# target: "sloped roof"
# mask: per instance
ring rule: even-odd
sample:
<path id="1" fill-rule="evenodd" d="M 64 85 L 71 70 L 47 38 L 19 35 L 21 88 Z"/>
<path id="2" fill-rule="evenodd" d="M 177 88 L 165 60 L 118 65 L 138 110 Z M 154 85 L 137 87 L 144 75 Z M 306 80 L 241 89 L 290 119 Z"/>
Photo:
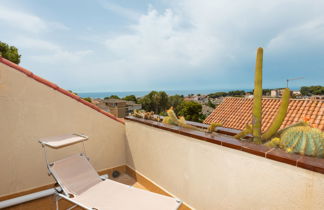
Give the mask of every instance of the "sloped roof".
<path id="1" fill-rule="evenodd" d="M 24 68 L 4 58 L 0 57 L 0 62 L 14 69 L 19 71 L 19 72 L 23 73 L 32 79 L 49 87 L 83 104 L 107 116 L 116 121 L 124 124 L 124 121 L 107 112 L 106 112 L 95 105 L 89 102 L 84 100 L 80 97 L 66 90 L 51 82 L 36 75 Z"/>
<path id="2" fill-rule="evenodd" d="M 246 124 L 251 124 L 252 118 L 252 111 L 253 99 L 245 98 L 227 97 L 220 105 L 216 107 L 214 111 L 205 119 L 204 123 L 209 124 L 213 122 L 222 122 L 224 127 L 236 129 L 243 130 Z M 287 115 L 281 127 L 282 128 L 286 127 L 299 121 L 304 119 L 305 117 L 310 119 L 309 123 L 318 128 L 324 131 L 324 102 L 319 100 L 295 99 L 291 99 L 289 104 L 288 111 Z M 262 103 L 262 130 L 265 131 L 269 127 L 273 120 L 276 114 L 280 104 L 280 99 L 274 98 L 263 98 Z"/>

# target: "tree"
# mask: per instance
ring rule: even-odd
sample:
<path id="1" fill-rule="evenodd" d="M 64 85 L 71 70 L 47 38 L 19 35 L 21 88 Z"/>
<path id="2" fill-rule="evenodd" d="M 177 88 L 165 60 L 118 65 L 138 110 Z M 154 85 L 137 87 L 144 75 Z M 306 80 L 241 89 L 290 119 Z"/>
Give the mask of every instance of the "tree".
<path id="1" fill-rule="evenodd" d="M 183 95 L 172 95 L 174 96 L 169 96 L 168 101 L 168 105 L 169 107 L 173 107 L 175 113 L 178 114 L 179 110 L 180 106 L 179 108 L 180 104 L 184 101 L 184 99 Z"/>
<path id="2" fill-rule="evenodd" d="M 153 111 L 157 114 L 158 114 L 164 111 L 168 108 L 168 95 L 163 91 L 158 92 L 156 91 L 152 91 L 139 100 L 139 103 L 141 103 L 144 110 L 149 111 Z"/>
<path id="3" fill-rule="evenodd" d="M 228 95 L 226 92 L 215 92 L 217 93 L 212 93 L 208 95 L 209 97 L 214 98 L 224 97 Z"/>
<path id="4" fill-rule="evenodd" d="M 206 105 L 212 108 L 215 108 L 216 106 L 216 105 L 212 103 L 210 99 L 208 99 L 208 103 Z"/>
<path id="5" fill-rule="evenodd" d="M 234 91 L 229 91 L 228 94 L 229 96 L 240 97 L 244 96 L 245 95 L 245 91 L 243 90 L 236 90 Z"/>
<path id="6" fill-rule="evenodd" d="M 5 43 L 0 41 L 0 56 L 9 60 L 14 63 L 19 64 L 20 62 L 21 54 L 20 56 L 17 48 L 13 46 L 9 46 L 9 45 Z"/>
<path id="7" fill-rule="evenodd" d="M 112 95 L 108 97 L 103 98 L 106 99 L 121 99 L 116 95 Z"/>
<path id="8" fill-rule="evenodd" d="M 202 122 L 204 118 L 204 117 L 201 113 L 202 109 L 202 105 L 196 102 L 192 101 L 184 101 L 180 104 L 179 108 L 179 112 L 178 115 L 180 116 L 184 116 L 186 120 L 198 122 Z"/>
<path id="9" fill-rule="evenodd" d="M 127 95 L 129 96 L 125 96 L 123 99 L 123 100 L 130 101 L 135 101 L 133 102 L 137 103 L 137 99 L 135 95 Z"/>
<path id="10" fill-rule="evenodd" d="M 300 91 L 302 95 L 306 96 L 317 95 L 324 95 L 324 86 L 305 86 L 301 87 Z"/>
<path id="11" fill-rule="evenodd" d="M 70 92 L 76 95 L 79 95 L 77 93 L 72 91 L 73 90 L 67 90 Z"/>
<path id="12" fill-rule="evenodd" d="M 92 101 L 90 97 L 84 97 L 86 98 L 82 98 L 82 99 L 87 101 L 91 103 L 92 103 Z"/>
<path id="13" fill-rule="evenodd" d="M 263 96 L 270 96 L 271 94 L 271 89 L 263 89 L 262 92 Z"/>

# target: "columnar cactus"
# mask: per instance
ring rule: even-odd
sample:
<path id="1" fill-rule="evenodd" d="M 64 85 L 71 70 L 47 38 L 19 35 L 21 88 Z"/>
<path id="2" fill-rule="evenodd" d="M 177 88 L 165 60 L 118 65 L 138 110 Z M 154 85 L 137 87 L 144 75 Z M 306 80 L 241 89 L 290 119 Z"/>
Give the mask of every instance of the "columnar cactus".
<path id="1" fill-rule="evenodd" d="M 261 143 L 261 134 L 262 114 L 262 72 L 263 52 L 263 48 L 258 48 L 257 53 L 255 71 L 254 92 L 253 106 L 252 117 L 252 133 L 254 138 L 254 142 L 259 143 Z"/>
<path id="2" fill-rule="evenodd" d="M 253 134 L 253 141 L 259 144 L 269 139 L 275 135 L 283 122 L 287 113 L 290 97 L 290 91 L 287 87 L 284 91 L 280 106 L 275 118 L 271 125 L 268 129 L 264 134 L 261 133 L 262 121 L 262 72 L 263 52 L 263 48 L 258 48 L 257 53 L 256 60 L 255 73 L 254 90 L 254 94 L 252 114 L 252 128 L 248 125 L 243 131 L 235 136 L 235 138 L 240 139 L 249 134 Z"/>
<path id="3" fill-rule="evenodd" d="M 264 141 L 269 139 L 276 134 L 281 125 L 285 118 L 288 110 L 288 108 L 290 97 L 290 89 L 286 88 L 284 91 L 279 109 L 271 125 L 265 133 L 261 135 L 261 140 Z"/>

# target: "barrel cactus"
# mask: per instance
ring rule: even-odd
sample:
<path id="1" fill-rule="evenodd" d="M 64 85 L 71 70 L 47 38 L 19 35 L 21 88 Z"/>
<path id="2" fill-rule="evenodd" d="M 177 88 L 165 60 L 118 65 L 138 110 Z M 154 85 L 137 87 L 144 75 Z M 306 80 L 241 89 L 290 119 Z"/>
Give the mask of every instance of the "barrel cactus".
<path id="1" fill-rule="evenodd" d="M 264 145 L 272 147 L 278 146 L 284 150 L 289 153 L 295 153 L 303 155 L 319 157 L 324 157 L 324 133 L 320 130 L 316 128 L 312 128 L 311 126 L 307 125 L 302 125 L 298 126 L 293 126 L 285 130 L 281 133 L 280 138 L 276 137 Z"/>
<path id="2" fill-rule="evenodd" d="M 324 133 L 319 130 L 320 129 L 309 127 L 311 126 L 297 126 L 289 129 L 282 133 L 281 138 L 280 147 L 286 150 L 286 152 L 295 153 L 297 153 L 303 155 L 313 156 L 320 157 L 324 157 Z"/>

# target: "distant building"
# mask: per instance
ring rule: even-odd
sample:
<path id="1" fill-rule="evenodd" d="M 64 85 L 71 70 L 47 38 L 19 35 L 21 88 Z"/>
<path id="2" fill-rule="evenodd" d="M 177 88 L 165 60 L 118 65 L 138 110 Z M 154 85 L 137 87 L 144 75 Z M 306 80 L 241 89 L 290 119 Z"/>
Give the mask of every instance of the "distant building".
<path id="1" fill-rule="evenodd" d="M 246 92 L 245 94 L 245 98 L 253 98 L 253 94 L 249 92 Z"/>
<path id="2" fill-rule="evenodd" d="M 125 100 L 117 99 L 104 99 L 104 102 L 108 108 L 110 113 L 119 118 L 124 118 L 126 116 L 127 108 L 126 102 Z"/>
<path id="3" fill-rule="evenodd" d="M 141 110 L 142 108 L 142 104 L 137 104 L 133 101 L 126 101 L 127 109 L 127 113 L 131 113 L 135 110 Z"/>
<path id="4" fill-rule="evenodd" d="M 185 101 L 193 101 L 197 102 L 201 104 L 207 103 L 209 99 L 208 95 L 190 95 L 184 98 Z"/>
<path id="5" fill-rule="evenodd" d="M 324 101 L 324 95 L 314 95 L 310 97 L 311 100 L 315 100 Z"/>
<path id="6" fill-rule="evenodd" d="M 136 104 L 136 103 L 132 101 L 128 101 L 119 99 L 95 99 L 94 98 L 93 103 L 105 111 L 112 113 L 115 116 L 119 118 L 123 118 L 134 110 L 138 110 L 142 109 L 142 105 L 140 104 Z"/>
<path id="7" fill-rule="evenodd" d="M 279 98 L 277 97 L 282 97 L 283 93 L 285 89 L 273 89 L 275 90 L 271 90 L 271 92 L 270 96 L 272 97 Z M 293 93 L 293 91 L 291 91 L 291 96 Z"/>

